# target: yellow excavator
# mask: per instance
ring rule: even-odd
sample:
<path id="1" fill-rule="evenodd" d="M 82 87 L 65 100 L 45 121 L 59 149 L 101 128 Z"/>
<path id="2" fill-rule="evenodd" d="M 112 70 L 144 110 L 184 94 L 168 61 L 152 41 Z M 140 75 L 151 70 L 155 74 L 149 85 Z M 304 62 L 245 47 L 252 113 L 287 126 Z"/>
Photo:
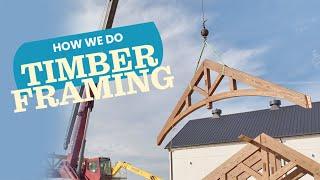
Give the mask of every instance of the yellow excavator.
<path id="1" fill-rule="evenodd" d="M 150 173 L 137 167 L 136 167 L 129 163 L 120 161 L 116 163 L 116 164 L 112 169 L 112 177 L 114 177 L 121 169 L 125 169 L 130 171 L 135 174 L 143 177 L 148 180 L 161 180 L 161 178 Z"/>

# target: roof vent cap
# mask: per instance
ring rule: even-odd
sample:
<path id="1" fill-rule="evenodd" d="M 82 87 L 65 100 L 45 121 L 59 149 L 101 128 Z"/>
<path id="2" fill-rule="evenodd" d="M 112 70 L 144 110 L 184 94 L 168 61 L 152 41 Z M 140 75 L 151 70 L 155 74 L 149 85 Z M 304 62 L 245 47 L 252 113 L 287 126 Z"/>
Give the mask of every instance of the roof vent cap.
<path id="1" fill-rule="evenodd" d="M 220 118 L 222 111 L 221 109 L 217 109 L 217 108 L 213 110 L 212 111 L 213 118 Z"/>
<path id="2" fill-rule="evenodd" d="M 276 110 L 280 108 L 281 102 L 280 100 L 274 99 L 275 100 L 271 100 L 269 103 L 269 104 L 271 108 L 271 110 Z"/>

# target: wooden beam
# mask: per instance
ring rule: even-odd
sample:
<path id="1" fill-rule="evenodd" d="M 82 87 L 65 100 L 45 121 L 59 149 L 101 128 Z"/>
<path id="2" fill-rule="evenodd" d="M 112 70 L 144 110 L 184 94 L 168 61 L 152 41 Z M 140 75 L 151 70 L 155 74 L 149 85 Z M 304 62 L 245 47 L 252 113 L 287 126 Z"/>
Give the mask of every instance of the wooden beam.
<path id="1" fill-rule="evenodd" d="M 160 145 L 164 139 L 171 129 L 185 117 L 194 111 L 206 105 L 210 108 L 214 102 L 230 98 L 238 97 L 243 96 L 262 96 L 282 98 L 292 102 L 303 107 L 307 108 L 311 108 L 311 98 L 301 93 L 296 92 L 277 85 L 245 73 L 231 68 L 227 66 L 219 64 L 213 61 L 205 60 L 200 66 L 180 99 L 160 132 L 157 138 L 157 144 Z M 225 75 L 232 79 L 231 87 L 232 91 L 218 93 L 214 93 Z M 185 104 L 187 96 L 192 94 L 194 90 L 197 91 L 205 97 L 201 100 L 189 106 L 183 111 Z M 219 74 L 214 83 L 210 85 L 210 72 L 209 70 L 217 72 Z M 237 81 L 245 84 L 254 88 L 250 89 L 243 89 L 239 90 L 236 86 Z M 204 77 L 206 85 L 206 89 L 202 89 L 197 86 L 203 77 Z"/>
<path id="2" fill-rule="evenodd" d="M 267 147 L 267 148 L 271 149 L 275 152 L 285 157 L 299 166 L 304 169 L 308 171 L 308 173 L 309 173 L 314 176 L 320 176 L 320 164 L 304 155 L 286 146 L 267 135 L 265 134 L 261 134 L 261 136 L 266 140 L 261 142 L 262 145 Z M 283 168 L 282 166 L 281 170 Z"/>
<path id="3" fill-rule="evenodd" d="M 211 96 L 215 91 L 220 84 L 222 80 L 224 77 L 224 75 L 220 74 L 219 74 L 214 82 L 211 86 L 208 92 L 209 96 Z"/>
<path id="4" fill-rule="evenodd" d="M 205 89 L 207 94 L 207 98 L 209 95 L 209 91 L 211 87 L 211 82 L 210 69 L 209 69 L 205 67 L 204 68 L 204 73 L 205 83 L 206 89 Z M 212 109 L 212 102 L 208 102 L 207 105 L 207 109 Z"/>
<path id="5" fill-rule="evenodd" d="M 186 107 L 190 107 L 192 102 L 191 99 L 191 95 L 188 95 L 186 99 Z"/>
<path id="6" fill-rule="evenodd" d="M 311 108 L 312 107 L 311 103 L 310 98 L 304 94 L 293 91 L 278 85 L 272 83 L 261 79 L 240 71 L 218 63 L 213 61 L 208 60 L 204 60 L 203 64 L 210 69 L 217 72 L 223 72 L 224 75 L 232 78 L 248 85 L 257 89 L 264 89 L 262 90 L 277 92 L 277 94 L 285 99 L 303 107 L 307 108 Z"/>
<path id="7" fill-rule="evenodd" d="M 233 91 L 237 90 L 237 83 L 235 79 L 231 78 L 230 79 L 229 84 L 229 88 L 232 92 Z"/>
<path id="8" fill-rule="evenodd" d="M 227 180 L 227 178 L 226 174 L 225 174 L 221 176 L 220 179 L 221 180 Z"/>
<path id="9" fill-rule="evenodd" d="M 259 150 L 259 148 L 253 145 L 249 144 L 248 144 L 237 153 L 235 154 L 225 162 L 218 167 L 207 175 L 207 176 L 202 179 L 207 180 L 215 179 L 216 177 L 220 177 L 224 174 L 226 174 L 231 171 L 234 167 L 236 165 L 242 162 L 248 158 L 250 156 Z M 259 141 L 259 139 L 256 140 Z"/>
<path id="10" fill-rule="evenodd" d="M 257 163 L 261 160 L 261 152 L 259 151 L 257 151 L 249 157 L 244 161 L 243 162 L 244 164 L 250 167 Z"/>
<path id="11" fill-rule="evenodd" d="M 229 172 L 227 174 L 227 179 L 237 179 L 237 178 L 240 174 L 244 173 L 244 170 L 240 168 L 242 167 L 237 166 Z"/>
<path id="12" fill-rule="evenodd" d="M 245 135 L 242 134 L 237 138 L 241 141 L 246 142 L 254 145 L 260 147 L 261 146 L 260 143 L 257 142 Z"/>
<path id="13" fill-rule="evenodd" d="M 276 170 L 280 169 L 282 167 L 281 162 L 281 157 L 279 155 L 275 155 L 276 157 Z"/>
<path id="14" fill-rule="evenodd" d="M 259 163 L 260 160 L 261 162 L 261 157 L 260 157 L 261 155 L 259 151 L 257 151 L 245 160 L 241 163 L 243 163 L 249 167 L 250 167 L 255 170 L 253 167 L 255 165 Z M 241 177 L 241 174 L 247 174 L 244 171 L 239 168 L 235 168 L 229 172 L 228 175 L 231 175 L 229 176 L 239 178 L 240 175 Z"/>
<path id="15" fill-rule="evenodd" d="M 264 149 L 267 149 L 276 154 L 276 156 L 277 156 L 281 155 L 285 160 L 289 160 L 290 161 L 295 162 L 310 173 L 314 175 L 316 175 L 320 174 L 320 164 L 316 162 L 302 154 L 286 146 L 269 136 L 264 133 L 260 135 L 261 138 L 259 143 L 255 140 L 250 139 L 250 138 L 240 134 L 239 138 L 243 141 L 247 142 Z"/>
<path id="16" fill-rule="evenodd" d="M 157 140 L 157 144 L 160 145 L 165 137 L 168 133 L 178 122 L 174 122 L 170 120 L 177 116 L 177 114 L 179 114 L 182 109 L 181 107 L 184 106 L 185 102 L 185 98 L 183 99 L 182 97 L 184 97 L 188 96 L 190 93 L 192 87 L 198 84 L 202 77 L 204 73 L 203 74 L 203 69 L 204 65 L 202 64 L 201 64 L 188 86 L 185 90 L 181 98 L 179 100 L 176 106 L 169 117 L 169 118 L 165 125 L 163 129 L 158 136 Z"/>
<path id="17" fill-rule="evenodd" d="M 297 168 L 289 174 L 285 176 L 282 180 L 297 180 L 304 176 L 304 175 L 308 173 L 303 169 L 299 167 Z"/>
<path id="18" fill-rule="evenodd" d="M 263 174 L 262 172 L 263 179 L 268 180 L 269 180 L 270 174 L 269 158 L 268 151 L 265 150 L 261 148 L 262 165 L 263 169 L 262 167 Z"/>
<path id="19" fill-rule="evenodd" d="M 269 180 L 276 180 L 284 175 L 296 166 L 296 164 L 292 162 L 290 162 L 287 164 L 279 170 L 275 172 L 272 176 L 271 175 Z"/>
<path id="20" fill-rule="evenodd" d="M 264 146 L 260 143 L 259 142 L 261 142 L 261 138 L 260 141 L 258 142 L 242 134 L 237 138 L 241 141 L 246 142 L 254 145 L 260 148 L 265 150 L 265 151 L 269 150 L 268 148 Z M 260 138 L 262 137 L 258 136 Z"/>
<path id="21" fill-rule="evenodd" d="M 262 179 L 262 178 L 261 174 L 260 174 L 249 167 L 242 163 L 241 162 L 238 166 L 246 172 L 258 180 L 261 179 Z"/>
<path id="22" fill-rule="evenodd" d="M 276 166 L 276 158 L 275 154 L 271 153 L 269 153 L 269 157 L 270 167 L 270 173 L 271 175 L 274 174 L 277 169 Z"/>
<path id="23" fill-rule="evenodd" d="M 204 75 L 206 88 L 206 92 L 209 92 L 209 90 L 211 87 L 211 82 L 210 69 L 209 69 L 205 67 L 204 68 Z"/>
<path id="24" fill-rule="evenodd" d="M 193 90 L 199 93 L 205 97 L 209 96 L 208 95 L 207 92 L 203 89 L 197 86 L 195 86 L 194 85 Z"/>
<path id="25" fill-rule="evenodd" d="M 240 139 L 244 141 L 250 143 L 222 164 L 217 168 L 211 172 L 204 178 L 205 180 L 218 179 L 221 177 L 225 177 L 227 179 L 232 179 L 243 180 L 248 178 L 252 176 L 256 179 L 275 180 L 281 179 L 285 180 L 298 179 L 306 174 L 312 175 L 315 179 L 319 178 L 320 164 L 296 151 L 288 147 L 267 135 L 263 133 L 257 137 L 253 140 L 245 135 L 240 136 Z M 278 163 L 280 159 L 284 159 L 287 162 L 282 168 Z M 262 168 L 262 174 L 258 173 Z M 273 169 L 272 173 L 269 171 Z"/>
<path id="26" fill-rule="evenodd" d="M 241 151 L 230 158 L 229 160 L 225 162 L 213 171 L 209 173 L 206 177 L 202 178 L 205 180 L 208 180 L 215 179 L 215 177 L 220 177 L 225 174 L 226 174 L 231 171 L 234 167 L 234 164 L 238 164 L 242 162 L 246 157 L 258 150 L 258 148 L 252 145 L 251 145 L 244 147 Z"/>
<path id="27" fill-rule="evenodd" d="M 258 171 L 262 169 L 262 162 L 260 161 L 258 162 L 252 166 L 251 167 L 252 169 L 258 172 Z M 250 176 L 251 178 L 251 175 L 245 172 L 246 173 L 244 173 L 239 176 L 238 175 L 238 180 L 247 180 Z"/>

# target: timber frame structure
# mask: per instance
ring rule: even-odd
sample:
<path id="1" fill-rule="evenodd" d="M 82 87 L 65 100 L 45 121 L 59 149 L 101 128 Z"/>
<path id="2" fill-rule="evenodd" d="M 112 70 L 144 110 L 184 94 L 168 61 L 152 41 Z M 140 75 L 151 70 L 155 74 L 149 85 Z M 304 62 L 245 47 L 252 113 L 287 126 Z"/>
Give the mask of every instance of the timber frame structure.
<path id="1" fill-rule="evenodd" d="M 185 117 L 194 111 L 206 105 L 208 109 L 212 109 L 212 103 L 218 101 L 230 98 L 244 96 L 266 96 L 284 99 L 305 108 L 311 108 L 312 106 L 310 96 L 294 91 L 250 75 L 248 74 L 210 60 L 204 60 L 196 72 L 194 76 L 175 107 L 157 138 L 157 144 L 160 145 L 171 129 Z M 229 90 L 225 92 L 214 93 L 225 76 L 229 77 Z M 198 93 L 204 98 L 197 102 L 192 102 L 192 96 L 196 92 Z M 246 89 L 238 89 L 237 82 L 240 82 L 250 87 Z M 213 83 L 211 81 L 211 71 L 215 71 L 218 74 Z M 200 80 L 204 80 L 205 87 L 201 89 L 200 84 Z"/>
<path id="2" fill-rule="evenodd" d="M 244 180 L 252 177 L 258 180 L 292 180 L 299 179 L 307 174 L 313 176 L 315 180 L 320 180 L 320 164 L 300 153 L 290 148 L 269 136 L 263 133 L 253 140 L 243 135 L 239 136 L 240 140 L 250 143 L 206 176 L 203 180 L 220 180 L 235 179 Z"/>

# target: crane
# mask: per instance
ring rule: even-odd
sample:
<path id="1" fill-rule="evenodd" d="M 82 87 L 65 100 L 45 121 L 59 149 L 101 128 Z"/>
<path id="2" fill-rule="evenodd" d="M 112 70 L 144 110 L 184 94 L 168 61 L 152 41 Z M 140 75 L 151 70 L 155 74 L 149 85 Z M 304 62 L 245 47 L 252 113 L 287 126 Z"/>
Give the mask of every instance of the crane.
<path id="1" fill-rule="evenodd" d="M 75 104 L 68 128 L 64 145 L 65 150 L 69 149 L 70 150 L 65 160 L 63 161 L 59 172 L 62 177 L 74 179 L 82 179 L 86 178 L 93 179 L 111 179 L 111 166 L 110 158 L 103 158 L 103 157 L 91 159 L 84 159 L 84 154 L 86 142 L 86 134 L 88 126 L 90 114 L 92 110 L 94 105 L 94 101 L 84 102 Z M 112 27 L 113 22 L 119 0 L 109 0 L 107 11 L 103 22 L 102 29 L 108 29 Z M 90 171 L 90 167 L 94 164 L 99 164 L 98 169 L 94 171 Z M 84 86 L 81 86 L 80 91 L 80 95 L 85 98 L 86 94 L 84 92 Z M 106 171 L 101 171 L 100 168 L 105 166 Z M 70 148 L 69 145 L 72 138 L 72 145 Z M 90 96 L 93 96 L 92 92 Z M 83 165 L 83 160 L 84 162 L 84 168 Z M 110 170 L 107 171 L 108 167 Z"/>
<path id="2" fill-rule="evenodd" d="M 121 169 L 125 169 L 131 171 L 133 173 L 143 177 L 148 180 L 161 180 L 161 178 L 150 173 L 140 168 L 136 167 L 129 163 L 120 161 L 118 162 L 117 162 L 115 166 L 112 169 L 112 173 L 111 171 L 112 176 L 115 176 Z"/>
<path id="3" fill-rule="evenodd" d="M 119 171 L 112 173 L 114 168 L 115 169 L 119 168 L 119 165 L 112 169 L 110 157 L 85 158 L 84 154 L 86 143 L 86 135 L 91 112 L 94 106 L 94 101 L 88 101 L 75 104 L 73 108 L 73 112 L 71 116 L 67 130 L 64 146 L 64 149 L 68 151 L 67 155 L 58 155 L 54 154 L 48 157 L 52 160 L 49 162 L 48 177 L 51 178 L 59 178 L 77 180 L 108 180 L 115 179 L 114 175 Z M 109 0 L 107 11 L 103 22 L 102 29 L 108 29 L 112 27 L 113 22 L 119 0 Z M 126 168 L 145 177 L 150 174 L 144 170 L 134 171 L 134 169 L 138 170 L 138 168 L 135 168 L 131 165 L 126 164 L 122 164 L 120 167 Z M 85 88 L 82 86 L 79 93 L 83 97 L 81 98 L 86 98 L 86 93 L 84 93 Z M 94 97 L 91 91 L 90 96 Z M 155 177 L 154 175 L 149 177 Z M 159 180 L 158 178 L 153 180 Z"/>

